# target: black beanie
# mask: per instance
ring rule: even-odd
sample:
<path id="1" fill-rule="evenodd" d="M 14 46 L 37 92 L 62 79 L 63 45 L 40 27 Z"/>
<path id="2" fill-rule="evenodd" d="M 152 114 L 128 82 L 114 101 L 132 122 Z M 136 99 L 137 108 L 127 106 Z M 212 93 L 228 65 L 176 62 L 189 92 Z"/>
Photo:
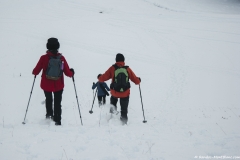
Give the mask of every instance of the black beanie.
<path id="1" fill-rule="evenodd" d="M 125 60 L 124 56 L 122 55 L 124 54 L 118 53 L 116 56 L 116 62 L 124 62 Z"/>
<path id="2" fill-rule="evenodd" d="M 98 78 L 103 74 L 98 74 L 97 78 Z"/>
<path id="3" fill-rule="evenodd" d="M 49 38 L 47 43 L 46 46 L 48 50 L 58 50 L 60 46 L 60 45 L 57 38 Z"/>

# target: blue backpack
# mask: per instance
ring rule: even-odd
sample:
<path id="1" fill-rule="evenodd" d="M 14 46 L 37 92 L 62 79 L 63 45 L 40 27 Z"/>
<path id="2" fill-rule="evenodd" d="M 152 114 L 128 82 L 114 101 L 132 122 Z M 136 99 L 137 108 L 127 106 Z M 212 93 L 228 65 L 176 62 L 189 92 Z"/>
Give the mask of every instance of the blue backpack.
<path id="1" fill-rule="evenodd" d="M 57 56 L 50 56 L 50 57 L 47 70 L 46 71 L 46 78 L 52 80 L 58 80 L 63 74 L 63 62 L 61 60 L 61 55 Z"/>

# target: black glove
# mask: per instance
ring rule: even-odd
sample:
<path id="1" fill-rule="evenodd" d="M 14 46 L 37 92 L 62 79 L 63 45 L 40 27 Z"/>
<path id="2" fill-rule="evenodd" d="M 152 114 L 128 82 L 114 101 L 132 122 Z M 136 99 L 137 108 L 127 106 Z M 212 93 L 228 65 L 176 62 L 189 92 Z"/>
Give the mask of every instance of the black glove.
<path id="1" fill-rule="evenodd" d="M 95 82 L 93 82 L 93 85 L 95 85 Z"/>
<path id="2" fill-rule="evenodd" d="M 141 79 L 142 78 L 138 77 L 140 81 L 141 83 Z"/>
<path id="3" fill-rule="evenodd" d="M 75 73 L 73 68 L 70 69 L 70 70 L 73 74 L 74 76 Z"/>

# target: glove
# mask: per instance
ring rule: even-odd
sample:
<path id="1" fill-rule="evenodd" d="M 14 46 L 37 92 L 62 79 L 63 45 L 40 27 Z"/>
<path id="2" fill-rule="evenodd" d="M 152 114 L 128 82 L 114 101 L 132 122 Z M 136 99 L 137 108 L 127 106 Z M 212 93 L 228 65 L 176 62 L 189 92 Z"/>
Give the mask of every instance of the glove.
<path id="1" fill-rule="evenodd" d="M 74 76 L 75 73 L 73 68 L 70 69 L 70 70 L 73 74 Z"/>
<path id="2" fill-rule="evenodd" d="M 93 82 L 93 85 L 95 85 L 95 82 Z"/>
<path id="3" fill-rule="evenodd" d="M 142 78 L 138 77 L 140 81 L 141 83 L 141 79 Z"/>

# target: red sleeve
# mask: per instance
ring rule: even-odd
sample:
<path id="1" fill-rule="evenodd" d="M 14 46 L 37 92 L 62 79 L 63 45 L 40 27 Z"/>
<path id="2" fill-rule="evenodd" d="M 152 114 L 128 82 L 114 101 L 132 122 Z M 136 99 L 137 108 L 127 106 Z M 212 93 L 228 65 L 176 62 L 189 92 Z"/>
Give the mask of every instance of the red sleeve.
<path id="1" fill-rule="evenodd" d="M 112 65 L 103 75 L 99 77 L 99 81 L 102 82 L 106 81 L 113 78 L 114 74 L 114 68 Z"/>
<path id="2" fill-rule="evenodd" d="M 140 84 L 140 80 L 139 79 L 132 70 L 128 67 L 127 71 L 128 69 L 129 79 L 136 84 Z"/>
<path id="3" fill-rule="evenodd" d="M 70 70 L 69 66 L 65 58 L 65 57 L 62 56 L 62 59 L 64 63 L 64 67 L 63 71 L 66 76 L 71 77 L 73 76 L 73 74 Z"/>
<path id="4" fill-rule="evenodd" d="M 41 56 L 37 64 L 33 70 L 32 73 L 34 75 L 38 75 L 43 68 L 43 58 L 45 57 Z"/>

